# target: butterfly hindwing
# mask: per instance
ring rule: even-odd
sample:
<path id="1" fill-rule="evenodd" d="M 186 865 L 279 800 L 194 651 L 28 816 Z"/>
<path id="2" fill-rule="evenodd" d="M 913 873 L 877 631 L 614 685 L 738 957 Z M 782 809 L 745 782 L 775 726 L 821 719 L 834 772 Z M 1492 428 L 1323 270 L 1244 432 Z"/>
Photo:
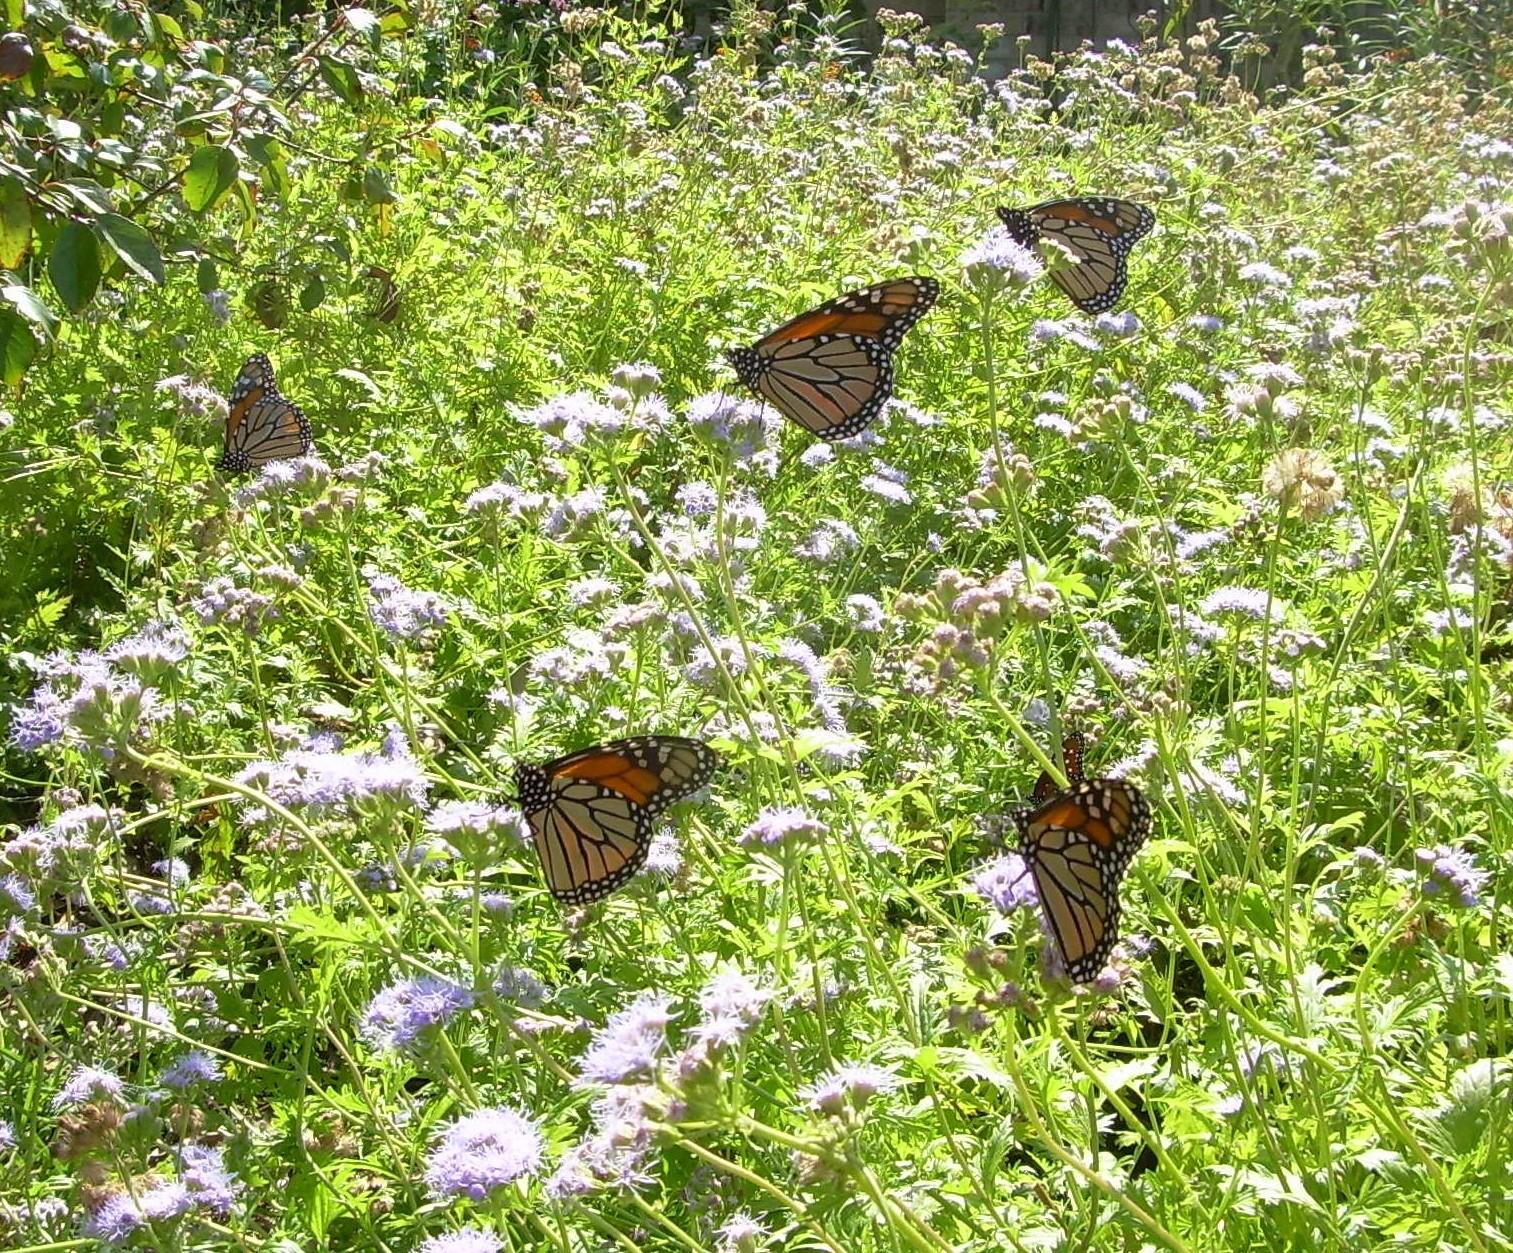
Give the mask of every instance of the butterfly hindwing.
<path id="1" fill-rule="evenodd" d="M 645 863 L 656 817 L 670 805 L 705 786 L 720 762 L 716 754 L 700 741 L 679 736 L 646 736 L 614 741 L 567 755 L 543 765 L 523 763 L 517 766 L 516 779 L 521 807 L 530 823 L 549 889 L 557 899 L 570 904 L 585 904 L 602 898 L 628 882 Z"/>
<path id="2" fill-rule="evenodd" d="M 270 359 L 258 352 L 247 360 L 234 383 L 228 402 L 224 450 L 216 469 L 234 473 L 246 473 L 272 461 L 289 459 L 308 454 L 313 446 L 313 434 L 309 421 L 301 409 L 282 395 L 277 387 Z"/>
<path id="3" fill-rule="evenodd" d="M 1049 201 L 1027 208 L 998 208 L 999 217 L 1010 234 L 1025 247 L 1033 247 L 1041 238 L 1052 238 L 1069 247 L 1080 263 L 1054 272 L 1051 280 L 1085 313 L 1096 314 L 1115 307 L 1127 284 L 1127 258 L 1134 245 L 1155 226 L 1155 214 L 1146 206 L 1120 198 L 1092 196 Z"/>
<path id="4" fill-rule="evenodd" d="M 750 347 L 733 349 L 728 357 L 742 383 L 792 421 L 822 439 L 831 440 L 855 436 L 874 419 L 893 392 L 892 356 L 905 335 L 938 300 L 939 283 L 929 278 L 905 278 L 885 282 L 838 297 L 787 322 Z"/>

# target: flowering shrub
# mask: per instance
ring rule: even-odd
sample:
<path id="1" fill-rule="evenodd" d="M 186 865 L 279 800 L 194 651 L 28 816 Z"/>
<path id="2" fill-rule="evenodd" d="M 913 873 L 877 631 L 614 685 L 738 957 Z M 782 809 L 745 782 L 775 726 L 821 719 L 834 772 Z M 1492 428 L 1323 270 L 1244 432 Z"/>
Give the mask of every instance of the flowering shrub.
<path id="1" fill-rule="evenodd" d="M 1254 39 L 1212 26 L 1039 60 L 987 29 L 966 49 L 885 8 L 866 61 L 837 9 L 739 7 L 707 38 L 602 6 L 449 4 L 324 15 L 278 39 L 193 43 L 138 7 L 69 33 L 61 5 L 23 5 L 40 64 L 0 87 L 26 170 L 0 174 L 0 240 L 17 234 L 13 176 L 38 208 L 0 319 L 0 348 L 60 249 L 118 228 L 78 202 L 95 181 L 160 236 L 161 284 L 107 273 L 0 413 L 4 786 L 0 818 L 1 1064 L 0 1231 L 15 1247 L 774 1250 L 1097 1248 L 1495 1247 L 1513 1050 L 1510 632 L 1513 153 L 1508 102 L 1440 60 L 1369 61 L 1352 42 L 1302 49 L 1295 90 L 1253 91 Z M 726 761 L 704 795 L 656 815 L 643 871 L 601 904 L 559 909 L 544 888 L 513 766 L 649 730 L 705 737 Z M 912 272 L 940 277 L 944 296 L 897 353 L 896 396 L 859 436 L 816 443 L 739 387 L 724 354 L 839 291 Z M 1074 724 L 1088 739 L 1088 774 L 1130 778 L 1152 802 L 1155 829 L 1124 880 L 1119 944 L 1097 977 L 1073 986 L 1009 820 Z M 1079 190 L 1130 196 L 1156 211 L 1119 308 L 1086 318 L 1048 280 L 1070 258 L 1008 239 L 993 210 Z M 212 473 L 230 379 L 259 349 L 315 425 L 316 454 L 229 482 Z M 169 212 L 175 180 L 242 144 L 225 196 Z"/>

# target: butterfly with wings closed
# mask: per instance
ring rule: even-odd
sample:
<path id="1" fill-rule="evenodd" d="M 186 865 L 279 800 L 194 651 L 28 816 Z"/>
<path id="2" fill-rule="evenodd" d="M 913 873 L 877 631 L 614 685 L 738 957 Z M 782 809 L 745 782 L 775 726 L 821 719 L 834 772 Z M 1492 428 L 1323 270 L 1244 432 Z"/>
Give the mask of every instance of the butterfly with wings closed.
<path id="1" fill-rule="evenodd" d="M 867 427 L 893 393 L 892 357 L 905 335 L 935 303 L 940 293 L 937 280 L 912 277 L 885 282 L 838 297 L 788 322 L 749 347 L 734 348 L 727 357 L 743 384 L 796 424 L 826 441 L 852 437 Z"/>
<path id="2" fill-rule="evenodd" d="M 517 763 L 516 784 L 520 805 L 530 825 L 549 890 L 559 901 L 576 906 L 596 901 L 628 882 L 645 863 L 656 818 L 670 805 L 694 793 L 709 781 L 721 760 L 703 741 L 678 736 L 652 735 L 613 741 L 564 756 L 545 764 Z"/>
<path id="3" fill-rule="evenodd" d="M 1102 971 L 1118 939 L 1120 908 L 1118 892 L 1125 870 L 1149 834 L 1152 812 L 1140 791 L 1125 780 L 1110 778 L 1086 779 L 1083 773 L 1084 740 L 1076 733 L 1063 742 L 1063 755 L 1068 782 L 1063 790 L 1044 771 L 1037 780 L 1030 804 L 1011 814 L 1019 835 L 1019 851 L 1031 873 L 1048 930 L 1074 983 L 1090 982 Z"/>
<path id="4" fill-rule="evenodd" d="M 308 454 L 313 447 L 313 434 L 309 420 L 300 408 L 282 395 L 276 384 L 270 359 L 264 354 L 258 353 L 250 357 L 241 369 L 231 391 L 225 434 L 225 449 L 215 468 L 230 473 L 247 473 L 273 461 L 290 459 Z"/>
<path id="5" fill-rule="evenodd" d="M 1153 229 L 1156 214 L 1143 204 L 1111 197 L 1081 197 L 1050 201 L 1022 209 L 1000 207 L 997 211 L 1009 234 L 1022 245 L 1032 249 L 1041 238 L 1055 239 L 1069 249 L 1079 264 L 1052 271 L 1051 279 L 1084 313 L 1097 314 L 1113 308 L 1123 294 L 1128 280 L 1126 260 L 1136 243 Z"/>

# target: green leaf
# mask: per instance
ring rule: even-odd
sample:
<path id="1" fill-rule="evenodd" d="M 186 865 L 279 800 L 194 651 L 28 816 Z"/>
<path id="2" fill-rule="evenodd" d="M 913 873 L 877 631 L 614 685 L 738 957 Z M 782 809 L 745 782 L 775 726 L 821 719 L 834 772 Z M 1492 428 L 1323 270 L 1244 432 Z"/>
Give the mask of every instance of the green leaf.
<path id="1" fill-rule="evenodd" d="M 229 192 L 235 184 L 240 168 L 236 154 L 228 148 L 218 145 L 207 145 L 198 149 L 191 158 L 183 183 L 183 195 L 186 203 L 193 212 L 202 213 L 216 206 Z"/>
<path id="2" fill-rule="evenodd" d="M 113 207 L 110 191 L 94 180 L 82 179 L 73 179 L 51 185 L 66 193 L 85 211 L 92 214 L 100 214 L 109 213 Z"/>
<path id="3" fill-rule="evenodd" d="M 23 20 L 25 7 L 25 0 L 4 0 L 3 8 L 6 28 L 10 30 L 19 29 Z"/>
<path id="4" fill-rule="evenodd" d="M 306 312 L 310 312 L 317 308 L 323 301 L 325 297 L 325 288 L 322 276 L 318 272 L 303 287 L 299 296 L 299 303 L 302 310 Z"/>
<path id="5" fill-rule="evenodd" d="M 245 137 L 242 144 L 255 165 L 264 166 L 282 159 L 284 155 L 284 149 L 276 136 L 268 133 L 257 133 Z"/>
<path id="6" fill-rule="evenodd" d="M 57 324 L 57 317 L 30 288 L 18 282 L 13 282 L 0 287 L 0 299 L 9 304 L 23 318 L 33 326 L 41 329 L 44 339 L 50 338 Z"/>
<path id="7" fill-rule="evenodd" d="M 72 313 L 78 313 L 90 303 L 100 283 L 102 271 L 98 240 L 91 229 L 79 222 L 70 220 L 63 226 L 49 258 L 48 267 L 49 278 L 63 303 Z"/>
<path id="8" fill-rule="evenodd" d="M 106 213 L 99 217 L 96 224 L 105 241 L 116 253 L 124 264 L 141 278 L 160 285 L 166 280 L 161 256 L 150 234 L 138 224 L 118 214 Z"/>
<path id="9" fill-rule="evenodd" d="M 32 235 L 31 210 L 24 186 L 15 176 L 0 180 L 0 268 L 14 268 L 20 265 L 30 246 Z"/>
<path id="10" fill-rule="evenodd" d="M 10 386 L 18 385 L 36 354 L 37 342 L 26 322 L 8 309 L 0 307 L 0 380 Z"/>
<path id="11" fill-rule="evenodd" d="M 363 95 L 360 79 L 355 68 L 347 62 L 328 56 L 321 56 L 319 64 L 320 76 L 345 104 L 354 105 L 360 101 Z"/>
<path id="12" fill-rule="evenodd" d="M 196 271 L 196 281 L 198 289 L 203 295 L 219 288 L 219 278 L 218 265 L 212 257 L 202 257 L 198 263 Z"/>
<path id="13" fill-rule="evenodd" d="M 35 617 L 44 629 L 50 629 L 59 622 L 72 600 L 72 595 L 56 593 L 51 589 L 44 588 L 38 591 L 33 612 Z"/>
<path id="14" fill-rule="evenodd" d="M 368 166 L 363 173 L 363 197 L 369 203 L 375 205 L 394 204 L 399 199 L 390 185 L 384 172 L 376 166 Z"/>

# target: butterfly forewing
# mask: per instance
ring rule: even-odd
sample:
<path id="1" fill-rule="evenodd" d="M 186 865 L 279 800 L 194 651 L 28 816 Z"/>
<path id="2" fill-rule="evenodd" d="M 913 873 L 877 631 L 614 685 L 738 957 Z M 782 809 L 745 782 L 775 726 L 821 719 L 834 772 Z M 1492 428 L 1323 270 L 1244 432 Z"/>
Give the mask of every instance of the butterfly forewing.
<path id="1" fill-rule="evenodd" d="M 1150 810 L 1138 788 L 1122 779 L 1074 780 L 1070 786 L 1015 813 L 1021 853 L 1033 876 L 1046 921 L 1072 980 L 1085 983 L 1099 975 L 1117 942 L 1120 913 L 1118 891 L 1127 866 L 1150 832 Z M 1072 772 L 1071 757 L 1068 753 L 1068 774 Z"/>
<path id="2" fill-rule="evenodd" d="M 515 772 L 520 803 L 532 828 L 548 887 L 556 898 L 569 904 L 585 904 L 608 895 L 633 877 L 645 863 L 655 818 L 670 805 L 706 785 L 720 761 L 702 741 L 676 736 L 647 736 L 615 741 L 561 757 L 544 765 L 520 764 Z"/>
<path id="3" fill-rule="evenodd" d="M 931 278 L 909 278 L 893 280 L 841 296 L 784 324 L 751 347 L 733 349 L 728 357 L 742 383 L 789 419 L 824 440 L 846 438 L 860 432 L 874 419 L 893 392 L 892 356 L 904 336 L 937 301 L 940 285 Z"/>
<path id="4" fill-rule="evenodd" d="M 1111 197 L 1085 197 L 1049 201 L 1024 209 L 1001 208 L 997 211 L 1008 232 L 1025 247 L 1033 247 L 1041 238 L 1053 238 L 1068 247 L 1079 260 L 1079 264 L 1054 271 L 1051 280 L 1082 310 L 1093 315 L 1110 309 L 1118 302 L 1127 284 L 1126 259 L 1136 242 L 1149 233 L 1155 222 L 1155 213 L 1142 204 Z"/>
<path id="5" fill-rule="evenodd" d="M 223 455 L 216 464 L 218 469 L 234 473 L 245 473 L 271 462 L 306 455 L 314 445 L 311 425 L 302 410 L 282 395 L 277 388 L 271 363 L 265 354 L 259 353 L 249 358 L 240 371 L 229 398 Z"/>

